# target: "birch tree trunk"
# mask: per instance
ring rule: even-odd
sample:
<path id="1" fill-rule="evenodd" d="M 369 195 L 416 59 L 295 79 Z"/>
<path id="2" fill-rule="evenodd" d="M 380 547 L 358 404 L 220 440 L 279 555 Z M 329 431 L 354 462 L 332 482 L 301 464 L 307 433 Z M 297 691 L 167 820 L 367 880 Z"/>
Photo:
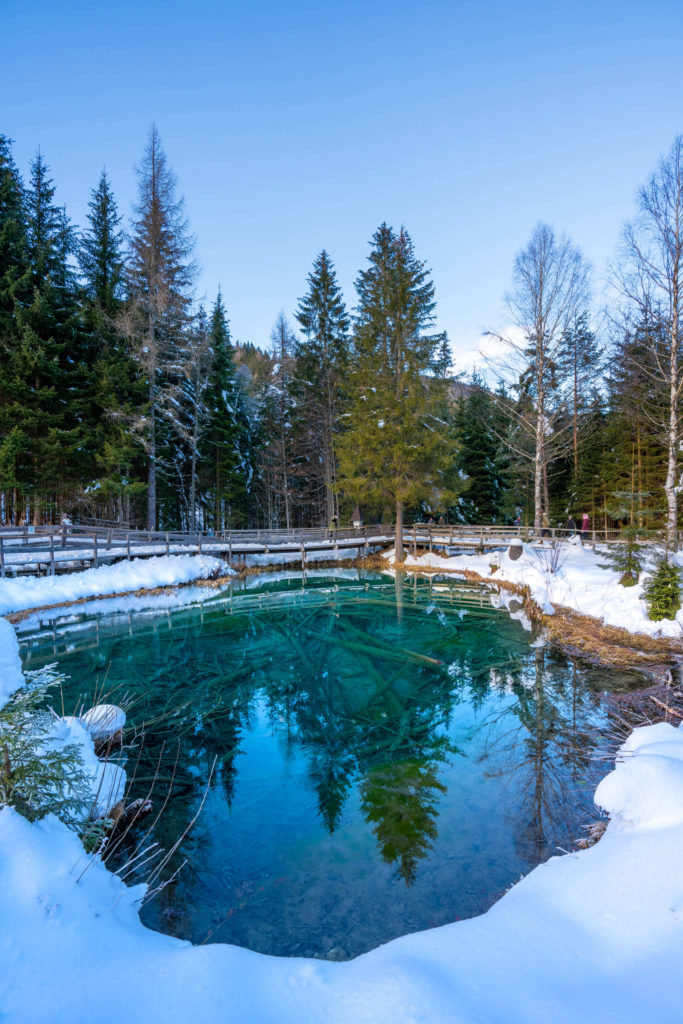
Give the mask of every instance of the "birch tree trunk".
<path id="1" fill-rule="evenodd" d="M 677 550 L 677 482 L 679 439 L 679 413 L 678 406 L 679 402 L 678 337 L 678 312 L 674 312 L 672 324 L 670 347 L 670 378 L 669 405 L 669 418 L 667 442 L 667 473 L 664 488 L 667 501 L 667 549 L 674 552 Z"/>
<path id="2" fill-rule="evenodd" d="M 680 441 L 680 403 L 681 381 L 679 325 L 681 315 L 683 268 L 683 134 L 675 138 L 669 154 L 661 160 L 656 171 L 638 193 L 640 217 L 624 230 L 624 260 L 617 273 L 617 282 L 622 292 L 630 301 L 635 312 L 637 328 L 647 324 L 651 338 L 655 370 L 650 375 L 655 388 L 660 387 L 668 396 L 668 406 L 661 426 L 666 438 L 666 475 L 663 485 L 667 503 L 666 526 L 667 550 L 677 551 L 678 487 L 678 468 Z M 634 330 L 634 324 L 628 324 L 627 329 Z"/>

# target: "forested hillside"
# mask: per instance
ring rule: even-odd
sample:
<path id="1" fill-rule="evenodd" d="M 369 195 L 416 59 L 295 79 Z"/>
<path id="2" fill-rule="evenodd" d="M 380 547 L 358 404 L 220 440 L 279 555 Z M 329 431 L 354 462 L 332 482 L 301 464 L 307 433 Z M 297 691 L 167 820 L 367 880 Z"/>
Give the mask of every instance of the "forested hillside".
<path id="1" fill-rule="evenodd" d="M 295 309 L 277 316 L 270 339 L 235 340 L 230 332 L 230 281 L 206 308 L 194 299 L 197 254 L 176 179 L 153 127 L 137 172 L 138 198 L 130 219 L 124 217 L 105 171 L 92 188 L 87 223 L 76 228 L 59 200 L 46 155 L 38 152 L 24 176 L 14 163 L 10 139 L 0 135 L 0 521 L 7 524 L 56 522 L 62 514 L 141 527 L 220 530 L 242 526 L 292 527 L 346 522 L 357 504 L 367 521 L 442 518 L 447 522 L 541 522 L 546 514 L 555 526 L 586 512 L 601 523 L 677 527 L 680 454 L 680 275 L 683 252 L 683 143 L 680 138 L 640 192 L 638 215 L 624 233 L 608 308 L 599 308 L 592 298 L 591 269 L 577 246 L 540 222 L 514 261 L 507 327 L 498 337 L 498 354 L 480 376 L 458 377 L 446 335 L 436 330 L 436 298 L 429 267 L 404 227 L 378 226 L 351 298 L 342 294 L 328 249 L 317 253 Z"/>

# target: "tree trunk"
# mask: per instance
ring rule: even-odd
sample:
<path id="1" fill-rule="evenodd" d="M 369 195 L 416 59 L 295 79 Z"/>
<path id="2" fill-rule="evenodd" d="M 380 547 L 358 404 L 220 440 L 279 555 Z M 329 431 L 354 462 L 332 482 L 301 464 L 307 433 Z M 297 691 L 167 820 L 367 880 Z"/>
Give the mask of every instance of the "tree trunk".
<path id="1" fill-rule="evenodd" d="M 403 501 L 397 498 L 396 503 L 396 516 L 395 539 L 395 561 L 400 564 L 404 561 L 403 538 Z"/>
<path id="2" fill-rule="evenodd" d="M 196 503 L 196 495 L 197 489 L 196 485 L 197 477 L 197 463 L 196 446 L 193 438 L 193 450 L 191 460 L 191 473 L 190 496 L 190 528 L 193 533 L 197 526 Z"/>
<path id="3" fill-rule="evenodd" d="M 679 370 L 678 304 L 680 297 L 678 266 L 674 270 L 672 283 L 673 307 L 673 317 L 671 326 L 669 374 L 670 378 L 669 417 L 667 444 L 668 452 L 667 472 L 665 487 L 668 508 L 667 521 L 667 549 L 672 552 L 677 552 L 677 493 L 676 489 L 679 440 L 679 432 L 678 428 Z"/>
<path id="4" fill-rule="evenodd" d="M 574 460 L 574 479 L 575 487 L 578 480 L 579 470 L 578 441 L 578 357 L 576 351 L 577 343 L 575 339 L 574 364 L 574 380 L 573 387 L 574 391 L 573 398 L 573 438 Z"/>
<path id="5" fill-rule="evenodd" d="M 669 421 L 667 443 L 668 454 L 667 473 L 664 487 L 668 506 L 667 519 L 667 549 L 672 552 L 677 551 L 677 505 L 676 482 L 678 445 L 677 386 L 677 376 L 674 364 L 674 346 L 672 346 L 672 358 Z"/>
<path id="6" fill-rule="evenodd" d="M 155 410 L 153 404 L 150 413 L 150 430 L 148 446 L 148 480 L 147 503 L 147 528 L 150 532 L 156 530 L 157 501 L 156 496 L 156 451 Z M 151 401 L 154 402 L 153 389 L 150 389 L 150 393 Z"/>
<path id="7" fill-rule="evenodd" d="M 534 466 L 534 528 L 536 532 L 540 532 L 542 525 L 543 501 L 543 468 L 544 464 L 543 453 L 543 419 L 539 414 L 536 430 L 536 444 Z"/>

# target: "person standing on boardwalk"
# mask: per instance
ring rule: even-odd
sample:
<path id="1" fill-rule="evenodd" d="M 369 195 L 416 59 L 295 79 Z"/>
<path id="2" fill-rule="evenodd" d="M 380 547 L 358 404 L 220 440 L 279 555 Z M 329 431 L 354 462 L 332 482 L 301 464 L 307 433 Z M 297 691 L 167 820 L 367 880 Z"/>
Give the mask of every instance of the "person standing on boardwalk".
<path id="1" fill-rule="evenodd" d="M 582 540 L 588 534 L 590 527 L 590 518 L 587 512 L 584 512 L 582 517 L 581 532 Z"/>

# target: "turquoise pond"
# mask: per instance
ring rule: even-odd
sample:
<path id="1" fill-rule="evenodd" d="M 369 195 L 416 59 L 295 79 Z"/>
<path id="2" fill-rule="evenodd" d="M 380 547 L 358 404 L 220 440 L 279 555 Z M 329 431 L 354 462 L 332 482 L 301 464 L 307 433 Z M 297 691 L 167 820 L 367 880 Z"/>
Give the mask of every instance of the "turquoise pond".
<path id="1" fill-rule="evenodd" d="M 639 685 L 639 677 L 590 669 L 545 647 L 487 591 L 450 579 L 392 578 L 350 571 L 333 575 L 249 578 L 195 606 L 158 611 L 78 614 L 24 624 L 20 636 L 26 669 L 56 662 L 68 678 L 62 697 L 67 713 L 103 694 L 111 701 L 133 700 L 128 723 L 138 730 L 124 754 L 134 797 L 146 795 L 155 773 L 159 775 L 153 798 L 158 809 L 170 785 L 170 799 L 151 837 L 169 849 L 197 812 L 215 763 L 203 810 L 166 874 L 187 862 L 175 881 L 142 907 L 142 918 L 150 927 L 197 942 L 227 942 L 278 955 L 350 958 L 399 935 L 476 915 L 488 909 L 511 884 L 545 858 L 570 847 L 593 817 L 593 788 L 609 766 L 603 750 L 608 723 L 602 692 Z"/>

